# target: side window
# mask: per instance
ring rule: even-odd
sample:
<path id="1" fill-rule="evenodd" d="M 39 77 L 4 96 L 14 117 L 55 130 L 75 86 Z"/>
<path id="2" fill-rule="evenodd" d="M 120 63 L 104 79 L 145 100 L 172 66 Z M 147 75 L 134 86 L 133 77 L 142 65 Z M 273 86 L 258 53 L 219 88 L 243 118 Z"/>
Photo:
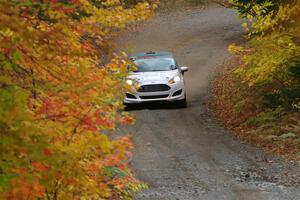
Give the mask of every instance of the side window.
<path id="1" fill-rule="evenodd" d="M 179 69 L 180 71 L 180 68 L 177 61 L 174 59 L 175 64 L 176 68 L 174 69 Z"/>

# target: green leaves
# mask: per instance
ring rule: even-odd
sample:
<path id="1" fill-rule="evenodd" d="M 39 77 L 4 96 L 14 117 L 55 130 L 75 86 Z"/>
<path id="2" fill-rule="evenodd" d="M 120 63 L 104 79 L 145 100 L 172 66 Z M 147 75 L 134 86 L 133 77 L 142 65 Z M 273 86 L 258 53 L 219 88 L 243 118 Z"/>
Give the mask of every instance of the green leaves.
<path id="1" fill-rule="evenodd" d="M 0 89 L 0 111 L 2 114 L 0 118 L 0 120 L 7 120 L 7 118 L 12 119 L 8 116 L 13 112 L 17 113 L 21 113 L 26 112 L 26 105 L 28 98 L 28 93 L 24 90 L 16 86 L 11 85 L 7 85 L 12 83 L 9 77 L 4 77 L 3 75 L 0 79 L 3 85 Z"/>
<path id="2" fill-rule="evenodd" d="M 116 176 L 124 177 L 128 175 L 128 174 L 116 167 L 105 167 L 104 169 L 108 177 L 112 178 Z"/>
<path id="3" fill-rule="evenodd" d="M 0 188 L 2 188 L 6 189 L 8 187 L 9 179 L 10 179 L 7 175 L 3 174 L 0 174 Z"/>

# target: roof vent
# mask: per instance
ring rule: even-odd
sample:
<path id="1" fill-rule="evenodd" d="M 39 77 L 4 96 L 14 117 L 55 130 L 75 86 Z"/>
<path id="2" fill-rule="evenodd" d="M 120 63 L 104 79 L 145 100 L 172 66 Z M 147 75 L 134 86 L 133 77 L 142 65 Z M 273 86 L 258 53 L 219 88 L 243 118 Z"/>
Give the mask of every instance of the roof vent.
<path id="1" fill-rule="evenodd" d="M 155 54 L 155 52 L 154 51 L 150 51 L 145 54 Z"/>

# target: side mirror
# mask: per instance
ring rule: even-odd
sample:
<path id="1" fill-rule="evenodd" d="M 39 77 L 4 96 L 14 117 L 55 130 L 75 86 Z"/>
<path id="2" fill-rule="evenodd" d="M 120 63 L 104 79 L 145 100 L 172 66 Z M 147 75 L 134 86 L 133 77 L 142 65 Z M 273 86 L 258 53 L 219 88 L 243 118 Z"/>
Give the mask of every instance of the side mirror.
<path id="1" fill-rule="evenodd" d="M 126 72 L 128 73 L 132 71 L 132 66 L 131 65 L 127 65 L 126 71 L 127 70 Z"/>
<path id="2" fill-rule="evenodd" d="M 188 71 L 188 67 L 184 66 L 181 66 L 180 69 L 182 73 L 183 74 Z"/>

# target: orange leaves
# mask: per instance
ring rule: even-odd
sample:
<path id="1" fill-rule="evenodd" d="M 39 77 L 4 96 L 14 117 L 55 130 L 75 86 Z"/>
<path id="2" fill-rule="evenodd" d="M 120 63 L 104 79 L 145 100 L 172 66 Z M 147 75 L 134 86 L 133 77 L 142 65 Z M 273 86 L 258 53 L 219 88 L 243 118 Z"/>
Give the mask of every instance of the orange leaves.
<path id="1" fill-rule="evenodd" d="M 82 128 L 87 130 L 94 131 L 106 129 L 113 129 L 115 125 L 115 124 L 114 120 L 109 117 L 108 113 L 104 112 L 100 109 L 97 110 L 96 109 L 93 113 L 89 113 L 83 117 L 82 122 Z"/>
<path id="2" fill-rule="evenodd" d="M 115 143 L 115 145 L 125 147 L 129 150 L 133 148 L 133 144 L 132 139 L 131 137 L 120 137 L 122 138 L 118 138 L 117 143 Z"/>
<path id="3" fill-rule="evenodd" d="M 19 179 L 15 179 L 11 180 L 11 185 L 14 187 L 9 188 L 9 190 L 5 192 L 0 194 L 0 199 L 15 200 L 35 200 L 44 196 L 44 188 L 35 180 L 34 180 L 31 182 L 30 182 L 24 177 L 20 177 Z"/>
<path id="4" fill-rule="evenodd" d="M 0 190 L 6 191 L 4 199 L 35 199 L 42 198 L 46 195 L 51 199 L 56 199 L 55 194 L 59 192 L 59 199 L 78 199 L 82 197 L 86 199 L 126 199 L 132 188 L 123 186 L 131 186 L 134 179 L 127 168 L 127 163 L 132 155 L 130 151 L 133 147 L 129 138 L 110 139 L 107 135 L 103 134 L 104 130 L 112 130 L 119 124 L 130 124 L 135 121 L 131 116 L 121 111 L 125 84 L 123 80 L 127 73 L 127 63 L 125 54 L 120 56 L 113 54 L 114 46 L 111 42 L 116 30 L 126 25 L 149 16 L 153 13 L 150 3 L 143 3 L 127 5 L 110 3 L 103 7 L 103 1 L 79 0 L 62 1 L 58 0 L 44 1 L 28 1 L 0 1 L 0 72 L 1 80 L 0 97 L 6 100 L 0 102 L 0 123 L 4 127 L 0 136 L 0 179 L 4 173 L 4 181 L 0 180 Z"/>
<path id="5" fill-rule="evenodd" d="M 32 162 L 31 165 L 33 166 L 34 170 L 35 170 L 39 172 L 44 172 L 49 169 L 49 166 L 46 165 L 39 162 Z"/>
<path id="6" fill-rule="evenodd" d="M 54 96 L 51 96 L 47 97 L 41 97 L 41 103 L 37 111 L 37 114 L 44 118 L 52 120 L 65 120 L 63 119 L 67 116 L 66 112 L 63 111 L 64 107 L 64 102 L 63 102 L 58 98 L 57 98 Z"/>
<path id="7" fill-rule="evenodd" d="M 20 175 L 21 175 L 25 174 L 26 170 L 23 168 L 17 168 L 13 170 L 15 172 Z"/>
<path id="8" fill-rule="evenodd" d="M 134 123 L 135 121 L 134 117 L 130 115 L 126 114 L 125 116 L 122 116 L 119 122 L 121 125 L 130 125 Z"/>

